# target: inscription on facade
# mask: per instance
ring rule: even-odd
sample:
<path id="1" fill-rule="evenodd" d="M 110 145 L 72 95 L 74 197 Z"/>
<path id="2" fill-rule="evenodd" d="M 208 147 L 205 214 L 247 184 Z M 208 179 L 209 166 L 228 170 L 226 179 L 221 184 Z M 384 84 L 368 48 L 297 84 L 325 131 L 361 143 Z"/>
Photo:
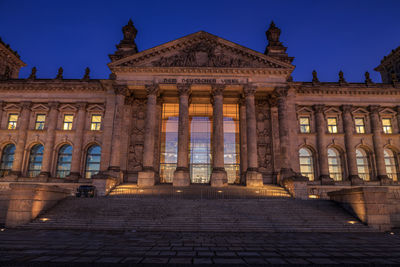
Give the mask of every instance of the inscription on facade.
<path id="1" fill-rule="evenodd" d="M 242 84 L 247 83 L 247 79 L 225 79 L 205 78 L 163 78 L 158 80 L 158 83 L 171 84 L 177 84 L 181 83 L 188 84 Z"/>

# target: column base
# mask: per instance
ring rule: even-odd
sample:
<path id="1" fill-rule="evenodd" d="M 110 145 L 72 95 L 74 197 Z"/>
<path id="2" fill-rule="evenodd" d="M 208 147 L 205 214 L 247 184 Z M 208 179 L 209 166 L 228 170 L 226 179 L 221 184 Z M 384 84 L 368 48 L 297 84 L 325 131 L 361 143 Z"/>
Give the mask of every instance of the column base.
<path id="1" fill-rule="evenodd" d="M 37 177 L 42 178 L 47 178 L 51 177 L 51 176 L 50 172 L 40 172 L 39 176 Z"/>
<path id="2" fill-rule="evenodd" d="M 386 175 L 379 175 L 378 174 L 377 179 L 380 181 L 381 185 L 389 185 L 393 183 L 392 179 L 391 179 Z"/>
<path id="3" fill-rule="evenodd" d="M 143 187 L 154 186 L 156 182 L 156 173 L 151 169 L 144 170 L 138 173 L 138 179 L 137 184 L 139 187 Z"/>
<path id="4" fill-rule="evenodd" d="M 246 173 L 246 187 L 261 187 L 264 185 L 263 181 L 262 174 L 257 171 L 252 170 L 248 170 Z"/>
<path id="5" fill-rule="evenodd" d="M 319 178 L 320 182 L 321 180 L 321 185 L 334 185 L 335 183 L 335 181 L 328 175 L 321 175 Z"/>
<path id="6" fill-rule="evenodd" d="M 189 168 L 179 167 L 175 170 L 173 180 L 173 186 L 181 187 L 184 186 L 189 186 L 190 184 L 190 179 Z"/>
<path id="7" fill-rule="evenodd" d="M 364 180 L 363 180 L 357 175 L 350 175 L 348 179 L 351 183 L 351 185 L 362 185 L 364 184 Z"/>
<path id="8" fill-rule="evenodd" d="M 79 180 L 79 179 L 81 176 L 79 172 L 70 172 L 70 174 L 65 178 L 68 180 L 76 181 Z"/>
<path id="9" fill-rule="evenodd" d="M 224 187 L 228 185 L 227 173 L 226 172 L 224 168 L 213 168 L 211 176 L 211 186 L 214 187 Z"/>

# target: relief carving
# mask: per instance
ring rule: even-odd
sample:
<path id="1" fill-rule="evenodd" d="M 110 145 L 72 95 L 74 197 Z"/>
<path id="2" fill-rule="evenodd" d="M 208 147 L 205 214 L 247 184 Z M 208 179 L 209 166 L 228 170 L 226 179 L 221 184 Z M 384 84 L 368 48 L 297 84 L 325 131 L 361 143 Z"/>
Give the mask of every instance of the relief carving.
<path id="1" fill-rule="evenodd" d="M 142 162 L 144 141 L 145 127 L 145 100 L 139 99 L 135 99 L 132 103 L 133 116 L 132 121 L 132 126 L 130 134 L 130 142 L 128 154 L 128 172 L 139 172 L 142 168 Z"/>
<path id="2" fill-rule="evenodd" d="M 271 120 L 269 103 L 266 101 L 257 101 L 256 109 L 257 129 L 257 136 L 258 158 L 259 170 L 263 173 L 273 173 L 272 156 L 272 144 Z"/>

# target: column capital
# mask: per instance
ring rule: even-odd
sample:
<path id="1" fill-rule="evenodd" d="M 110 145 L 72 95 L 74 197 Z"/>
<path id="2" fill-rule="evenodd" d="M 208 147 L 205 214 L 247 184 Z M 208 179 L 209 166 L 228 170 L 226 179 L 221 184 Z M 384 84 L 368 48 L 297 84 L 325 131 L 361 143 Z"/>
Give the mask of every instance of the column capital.
<path id="1" fill-rule="evenodd" d="M 316 113 L 322 113 L 324 111 L 325 107 L 325 105 L 323 104 L 316 104 L 312 106 L 314 107 L 313 108 Z"/>
<path id="2" fill-rule="evenodd" d="M 345 104 L 347 105 L 342 105 L 341 108 L 344 114 L 347 114 L 352 112 L 353 110 L 353 105 Z"/>
<path id="3" fill-rule="evenodd" d="M 128 92 L 128 90 L 127 86 L 123 85 L 114 85 L 114 93 L 117 95 L 121 95 L 126 96 Z"/>
<path id="4" fill-rule="evenodd" d="M 256 93 L 257 87 L 253 85 L 249 84 L 247 84 L 243 86 L 243 90 L 244 94 L 245 97 L 252 96 Z"/>
<path id="5" fill-rule="evenodd" d="M 24 101 L 20 102 L 20 107 L 23 109 L 29 109 L 31 107 L 32 103 L 31 101 Z"/>
<path id="6" fill-rule="evenodd" d="M 57 101 L 53 101 L 48 103 L 48 107 L 51 109 L 57 109 L 59 107 L 60 103 Z"/>
<path id="7" fill-rule="evenodd" d="M 369 111 L 373 114 L 379 114 L 380 106 L 381 105 L 371 105 L 369 106 L 368 107 Z"/>
<path id="8" fill-rule="evenodd" d="M 288 93 L 289 87 L 276 87 L 274 91 L 274 95 L 279 98 L 284 98 L 288 96 Z"/>
<path id="9" fill-rule="evenodd" d="M 147 84 L 149 85 L 145 85 L 147 95 L 157 95 L 159 92 L 159 85 L 157 84 Z"/>
<path id="10" fill-rule="evenodd" d="M 189 84 L 178 84 L 176 85 L 177 87 L 179 96 L 184 95 L 185 95 L 189 96 L 191 92 L 191 85 Z"/>
<path id="11" fill-rule="evenodd" d="M 223 84 L 214 84 L 211 86 L 212 88 L 211 92 L 212 96 L 223 95 L 224 89 L 225 89 L 225 85 Z"/>
<path id="12" fill-rule="evenodd" d="M 88 103 L 86 102 L 78 102 L 74 105 L 79 109 L 77 110 L 85 110 L 87 106 Z"/>

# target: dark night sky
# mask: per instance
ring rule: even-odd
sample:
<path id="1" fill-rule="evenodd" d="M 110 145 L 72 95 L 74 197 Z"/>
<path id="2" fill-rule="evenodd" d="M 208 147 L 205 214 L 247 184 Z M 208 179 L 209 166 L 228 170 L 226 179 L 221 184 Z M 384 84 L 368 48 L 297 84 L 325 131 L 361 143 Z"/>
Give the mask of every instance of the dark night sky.
<path id="1" fill-rule="evenodd" d="M 200 30 L 203 30 L 263 53 L 267 43 L 265 33 L 272 19 L 282 31 L 281 38 L 290 56 L 294 56 L 296 68 L 293 75 L 295 81 L 311 81 L 311 71 L 316 68 L 320 81 L 337 81 L 337 73 L 341 68 L 344 72 L 346 80 L 350 82 L 363 81 L 364 71 L 370 71 L 373 81 L 381 81 L 380 75 L 373 70 L 379 63 L 381 58 L 400 45 L 400 0 L 361 0 L 333 1 L 323 0 L 247 0 L 157 1 L 153 0 L 131 1 L 126 0 L 102 1 L 51 0 L 47 1 L 35 0 L 0 0 L 0 37 L 21 55 L 22 60 L 29 65 L 21 70 L 20 77 L 27 77 L 32 66 L 37 66 L 39 78 L 55 78 L 59 66 L 64 67 L 64 78 L 81 78 L 87 65 L 92 69 L 92 78 L 108 78 L 109 70 L 106 65 L 109 61 L 108 55 L 114 52 L 115 46 L 122 38 L 121 28 L 131 17 L 138 31 L 136 42 L 141 51 Z"/>

